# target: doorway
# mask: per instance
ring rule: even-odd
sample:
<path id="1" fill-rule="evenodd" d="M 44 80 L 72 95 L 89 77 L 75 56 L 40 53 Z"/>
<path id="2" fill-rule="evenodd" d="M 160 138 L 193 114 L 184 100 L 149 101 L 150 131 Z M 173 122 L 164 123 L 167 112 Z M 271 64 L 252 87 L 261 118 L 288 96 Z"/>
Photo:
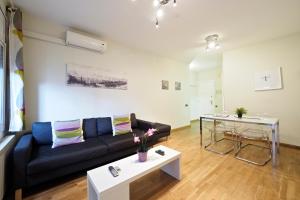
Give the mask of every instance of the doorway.
<path id="1" fill-rule="evenodd" d="M 190 65 L 190 120 L 194 120 L 199 119 L 199 115 L 206 114 L 221 113 L 223 110 L 222 80 L 222 56 L 213 56 L 199 57 L 193 60 L 193 61 Z"/>

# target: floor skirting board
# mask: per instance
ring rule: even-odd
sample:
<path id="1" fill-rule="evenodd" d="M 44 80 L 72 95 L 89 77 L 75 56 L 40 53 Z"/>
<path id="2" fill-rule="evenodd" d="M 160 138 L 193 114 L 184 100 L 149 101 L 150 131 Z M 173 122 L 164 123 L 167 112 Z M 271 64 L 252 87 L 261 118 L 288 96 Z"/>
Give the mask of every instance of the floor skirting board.
<path id="1" fill-rule="evenodd" d="M 185 129 L 190 127 L 192 125 L 188 125 L 184 126 L 172 129 L 171 131 L 174 132 L 172 131 L 177 131 Z"/>

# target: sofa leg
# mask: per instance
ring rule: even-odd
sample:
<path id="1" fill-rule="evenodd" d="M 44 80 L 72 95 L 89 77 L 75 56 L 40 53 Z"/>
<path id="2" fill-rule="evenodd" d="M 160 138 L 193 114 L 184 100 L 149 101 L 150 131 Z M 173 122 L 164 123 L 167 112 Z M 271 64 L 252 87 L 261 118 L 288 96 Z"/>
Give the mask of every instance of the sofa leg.
<path id="1" fill-rule="evenodd" d="M 22 189 L 18 189 L 16 190 L 15 191 L 15 200 L 22 200 Z"/>

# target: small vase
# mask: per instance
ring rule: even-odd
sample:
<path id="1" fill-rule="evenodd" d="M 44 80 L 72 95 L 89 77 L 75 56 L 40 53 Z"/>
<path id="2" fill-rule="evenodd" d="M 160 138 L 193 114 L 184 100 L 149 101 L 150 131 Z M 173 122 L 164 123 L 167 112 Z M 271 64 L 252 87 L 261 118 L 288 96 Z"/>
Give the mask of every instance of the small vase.
<path id="1" fill-rule="evenodd" d="M 147 152 L 138 152 L 138 158 L 139 162 L 145 162 L 147 159 Z"/>
<path id="2" fill-rule="evenodd" d="M 238 118 L 242 118 L 242 115 L 244 114 L 238 114 Z"/>

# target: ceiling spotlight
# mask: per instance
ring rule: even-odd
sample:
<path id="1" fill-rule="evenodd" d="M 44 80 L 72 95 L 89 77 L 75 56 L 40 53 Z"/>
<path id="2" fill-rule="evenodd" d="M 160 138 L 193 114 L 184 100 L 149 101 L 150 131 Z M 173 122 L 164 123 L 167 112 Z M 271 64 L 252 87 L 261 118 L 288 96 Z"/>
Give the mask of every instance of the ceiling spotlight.
<path id="1" fill-rule="evenodd" d="M 159 8 L 156 13 L 157 18 L 159 18 L 163 16 L 163 10 L 160 8 Z"/>
<path id="2" fill-rule="evenodd" d="M 219 49 L 220 47 L 219 43 L 218 45 L 218 40 L 219 36 L 216 34 L 212 35 L 210 35 L 205 38 L 205 39 L 207 43 L 206 51 L 209 51 L 215 49 Z"/>
<path id="3" fill-rule="evenodd" d="M 156 7 L 160 5 L 160 1 L 158 0 L 154 0 L 153 3 L 154 7 Z"/>
<path id="4" fill-rule="evenodd" d="M 173 7 L 176 7 L 177 5 L 177 0 L 153 0 L 153 6 L 157 8 L 156 15 L 156 23 L 155 25 L 157 29 L 158 27 L 158 19 L 160 19 L 164 14 L 163 9 L 166 5 L 170 5 L 169 3 L 173 2 Z"/>
<path id="5" fill-rule="evenodd" d="M 157 30 L 159 28 L 159 24 L 157 18 L 156 20 L 156 23 L 155 26 Z"/>

